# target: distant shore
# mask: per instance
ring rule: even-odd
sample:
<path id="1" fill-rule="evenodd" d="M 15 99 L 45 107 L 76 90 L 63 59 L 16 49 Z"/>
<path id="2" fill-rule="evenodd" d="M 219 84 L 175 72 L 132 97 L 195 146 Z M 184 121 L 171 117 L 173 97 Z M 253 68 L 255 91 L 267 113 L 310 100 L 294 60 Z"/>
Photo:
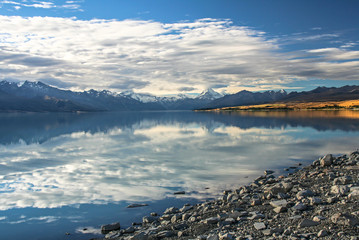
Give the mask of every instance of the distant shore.
<path id="1" fill-rule="evenodd" d="M 121 229 L 120 223 L 111 224 L 102 226 L 105 237 L 99 239 L 127 240 L 146 239 L 273 239 L 359 239 L 359 206 L 357 202 L 359 198 L 359 151 L 346 155 L 335 157 L 329 154 L 314 161 L 311 165 L 303 167 L 298 166 L 293 173 L 275 177 L 272 170 L 267 170 L 250 184 L 239 188 L 225 191 L 219 199 L 194 205 L 185 205 L 180 209 L 173 207 L 166 209 L 162 215 L 152 212 L 150 216 L 144 216 L 140 224 L 136 224 L 126 229 Z"/>
<path id="2" fill-rule="evenodd" d="M 238 106 L 230 107 L 226 107 L 210 109 L 200 109 L 195 111 L 282 111 L 305 110 L 359 110 L 359 100 L 346 100 L 344 101 L 333 101 L 317 102 L 319 101 L 313 102 L 284 102 L 253 105 Z"/>

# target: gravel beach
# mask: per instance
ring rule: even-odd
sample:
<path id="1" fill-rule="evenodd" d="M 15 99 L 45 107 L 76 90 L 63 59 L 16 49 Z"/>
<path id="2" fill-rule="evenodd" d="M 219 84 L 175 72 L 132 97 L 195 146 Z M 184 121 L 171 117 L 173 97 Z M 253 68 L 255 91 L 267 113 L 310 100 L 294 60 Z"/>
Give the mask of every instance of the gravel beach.
<path id="1" fill-rule="evenodd" d="M 359 151 L 346 155 L 335 157 L 330 154 L 314 161 L 311 165 L 296 169 L 293 173 L 275 177 L 272 171 L 268 170 L 250 184 L 236 189 L 226 190 L 219 199 L 193 205 L 185 205 L 181 208 L 172 207 L 165 210 L 163 214 L 155 213 L 143 217 L 142 222 L 125 229 L 121 229 L 121 223 L 115 223 L 102 226 L 104 237 L 99 239 L 126 240 L 159 239 L 207 239 L 211 240 L 224 239 L 234 239 L 238 240 L 255 239 L 359 239 Z"/>

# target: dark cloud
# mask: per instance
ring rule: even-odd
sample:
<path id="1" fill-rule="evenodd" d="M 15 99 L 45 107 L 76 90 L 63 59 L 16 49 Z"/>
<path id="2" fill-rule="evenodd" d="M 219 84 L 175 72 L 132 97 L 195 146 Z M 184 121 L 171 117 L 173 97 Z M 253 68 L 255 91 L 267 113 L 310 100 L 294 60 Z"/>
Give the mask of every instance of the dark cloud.
<path id="1" fill-rule="evenodd" d="M 197 88 L 189 87 L 180 87 L 182 88 L 178 88 L 178 91 L 182 92 L 186 92 L 190 91 L 197 90 Z"/>
<path id="2" fill-rule="evenodd" d="M 68 82 L 64 82 L 58 79 L 54 78 L 48 78 L 44 79 L 40 79 L 38 80 L 46 84 L 57 87 L 62 88 L 68 88 L 76 86 L 78 86 L 77 84 Z"/>
<path id="3" fill-rule="evenodd" d="M 64 62 L 59 60 L 49 58 L 41 57 L 19 57 L 9 61 L 9 63 L 14 64 L 23 65 L 31 67 L 47 67 L 61 64 Z"/>
<path id="4" fill-rule="evenodd" d="M 151 83 L 148 81 L 142 81 L 134 80 L 131 80 L 127 81 L 114 83 L 108 86 L 111 88 L 123 90 L 136 89 L 140 89 L 145 87 L 149 85 Z"/>

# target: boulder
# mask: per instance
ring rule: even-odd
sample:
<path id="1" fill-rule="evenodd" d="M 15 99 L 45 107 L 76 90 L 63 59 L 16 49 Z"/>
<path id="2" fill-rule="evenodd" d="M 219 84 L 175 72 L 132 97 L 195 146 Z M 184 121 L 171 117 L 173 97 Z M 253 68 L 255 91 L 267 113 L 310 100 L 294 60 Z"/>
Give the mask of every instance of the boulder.
<path id="1" fill-rule="evenodd" d="M 326 155 L 320 159 L 320 165 L 323 167 L 329 166 L 333 163 L 333 159 L 332 154 L 328 154 Z"/>
<path id="2" fill-rule="evenodd" d="M 121 227 L 119 222 L 117 222 L 115 223 L 109 224 L 101 226 L 101 230 L 102 234 L 106 234 L 110 232 L 115 230 L 119 230 Z"/>

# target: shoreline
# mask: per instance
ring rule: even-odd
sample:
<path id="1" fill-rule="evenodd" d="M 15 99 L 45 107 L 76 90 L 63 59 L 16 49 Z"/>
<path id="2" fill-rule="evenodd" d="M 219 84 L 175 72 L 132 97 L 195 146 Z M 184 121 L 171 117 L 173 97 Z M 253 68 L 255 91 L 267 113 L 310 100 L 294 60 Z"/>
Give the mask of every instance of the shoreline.
<path id="1" fill-rule="evenodd" d="M 234 239 L 238 240 L 253 239 L 359 239 L 359 180 L 359 151 L 346 155 L 335 157 L 329 154 L 300 169 L 295 172 L 275 177 L 272 171 L 266 170 L 264 175 L 258 177 L 250 184 L 231 190 L 224 191 L 223 195 L 218 199 L 192 205 L 185 205 L 180 209 L 173 207 L 166 209 L 162 215 L 155 213 L 143 217 L 142 223 L 136 224 L 126 229 L 121 229 L 120 223 L 102 225 L 103 238 L 92 238 L 98 240 L 110 239 L 116 240 L 157 239 Z"/>

